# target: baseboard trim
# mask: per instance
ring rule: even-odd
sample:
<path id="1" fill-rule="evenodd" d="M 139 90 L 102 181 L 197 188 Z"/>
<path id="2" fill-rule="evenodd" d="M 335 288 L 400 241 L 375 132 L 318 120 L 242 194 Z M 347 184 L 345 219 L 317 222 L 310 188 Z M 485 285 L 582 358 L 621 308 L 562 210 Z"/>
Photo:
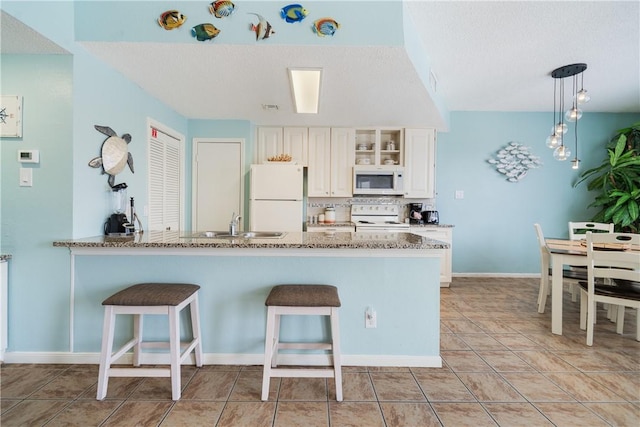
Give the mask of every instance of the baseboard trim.
<path id="1" fill-rule="evenodd" d="M 438 368 L 442 367 L 442 360 L 440 356 L 377 355 L 342 355 L 342 365 L 347 366 L 411 367 L 431 367 Z M 99 364 L 99 353 L 42 352 L 6 352 L 4 364 Z M 204 353 L 203 364 L 208 365 L 262 365 L 265 357 L 261 354 L 232 354 Z M 301 365 L 320 366 L 330 364 L 330 356 L 321 354 L 311 355 L 281 354 L 278 359 L 279 363 L 283 365 Z M 156 353 L 143 355 L 142 364 L 168 364 L 168 354 Z M 132 354 L 125 354 L 118 363 L 132 363 Z M 192 354 L 183 364 L 191 365 L 196 364 Z"/>
<path id="2" fill-rule="evenodd" d="M 485 278 L 493 277 L 500 278 L 539 278 L 541 273 L 453 273 L 452 277 L 465 278 L 472 278 L 476 277 Z"/>

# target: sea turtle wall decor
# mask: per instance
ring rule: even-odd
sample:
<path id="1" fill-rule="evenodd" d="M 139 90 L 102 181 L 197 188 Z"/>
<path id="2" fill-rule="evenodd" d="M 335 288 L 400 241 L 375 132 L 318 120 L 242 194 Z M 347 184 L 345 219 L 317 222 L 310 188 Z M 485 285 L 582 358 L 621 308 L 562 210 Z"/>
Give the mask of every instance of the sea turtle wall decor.
<path id="1" fill-rule="evenodd" d="M 94 125 L 95 129 L 108 137 L 103 143 L 101 149 L 101 155 L 89 161 L 89 166 L 95 168 L 102 167 L 102 174 L 109 174 L 108 182 L 111 188 L 114 188 L 115 176 L 124 169 L 126 163 L 134 174 L 134 168 L 132 155 L 128 151 L 128 145 L 131 140 L 131 135 L 127 133 L 120 137 L 109 126 L 104 126 Z"/>

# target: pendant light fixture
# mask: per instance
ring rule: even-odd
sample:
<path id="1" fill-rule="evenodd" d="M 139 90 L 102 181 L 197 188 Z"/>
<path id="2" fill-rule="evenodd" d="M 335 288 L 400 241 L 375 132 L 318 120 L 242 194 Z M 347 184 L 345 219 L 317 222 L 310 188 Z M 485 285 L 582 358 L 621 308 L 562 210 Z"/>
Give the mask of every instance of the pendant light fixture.
<path id="1" fill-rule="evenodd" d="M 572 161 L 572 169 L 578 169 L 580 161 L 577 156 L 578 148 L 577 134 L 578 132 L 578 121 L 582 116 L 582 110 L 578 108 L 578 105 L 588 102 L 590 98 L 583 85 L 584 81 L 583 72 L 587 69 L 587 65 L 583 63 L 577 63 L 560 67 L 552 71 L 551 75 L 554 80 L 554 101 L 553 126 L 551 130 L 551 135 L 547 138 L 546 143 L 547 147 L 554 149 L 553 158 L 559 161 L 565 161 L 570 158 L 571 152 L 565 143 L 564 135 L 566 134 L 568 127 L 565 121 L 570 122 L 574 122 L 575 157 Z M 568 77 L 572 77 L 572 107 L 564 113 L 564 79 Z M 577 76 L 581 76 L 581 89 L 578 90 Z M 556 114 L 556 106 L 558 106 L 557 115 Z M 557 89 L 559 85 L 559 92 Z"/>

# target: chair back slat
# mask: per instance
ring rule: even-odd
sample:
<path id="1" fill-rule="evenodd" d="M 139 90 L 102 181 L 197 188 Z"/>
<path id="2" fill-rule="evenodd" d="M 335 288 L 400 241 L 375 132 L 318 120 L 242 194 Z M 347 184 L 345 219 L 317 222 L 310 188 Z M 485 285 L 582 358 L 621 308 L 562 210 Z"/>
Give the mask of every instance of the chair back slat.
<path id="1" fill-rule="evenodd" d="M 597 233 L 587 232 L 586 236 L 587 258 L 588 282 L 589 286 L 593 286 L 594 281 L 598 278 L 621 279 L 640 282 L 640 252 L 636 251 L 623 251 L 623 247 L 640 246 L 640 234 L 618 233 Z"/>
<path id="2" fill-rule="evenodd" d="M 614 232 L 614 223 L 583 222 L 571 222 L 571 220 L 568 224 L 569 228 L 569 236 L 570 240 L 584 240 L 586 237 L 586 232 L 591 231 L 598 231 L 608 233 Z"/>

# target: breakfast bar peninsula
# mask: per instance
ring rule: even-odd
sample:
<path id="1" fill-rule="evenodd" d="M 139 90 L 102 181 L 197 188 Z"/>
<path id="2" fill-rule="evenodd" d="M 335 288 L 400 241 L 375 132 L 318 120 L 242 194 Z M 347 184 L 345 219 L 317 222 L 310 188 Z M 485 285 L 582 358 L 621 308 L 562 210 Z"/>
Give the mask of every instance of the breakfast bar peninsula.
<path id="1" fill-rule="evenodd" d="M 343 361 L 344 365 L 441 367 L 439 350 L 440 260 L 447 243 L 408 233 L 283 233 L 268 237 L 258 235 L 218 236 L 213 233 L 146 232 L 128 237 L 96 237 L 54 242 L 54 246 L 68 248 L 71 256 L 71 312 L 69 353 L 77 359 L 80 354 L 97 364 L 101 341 L 102 309 L 101 302 L 108 296 L 134 283 L 149 282 L 195 283 L 200 285 L 200 311 L 206 364 L 262 364 L 266 318 L 265 299 L 272 286 L 279 284 L 329 284 L 337 286 L 341 298 L 340 321 Z M 323 338 L 329 325 L 320 317 L 306 316 L 288 324 L 283 318 L 281 337 L 285 340 L 294 340 L 302 336 L 309 340 Z M 165 319 L 150 317 L 145 323 L 145 335 L 163 337 Z M 365 312 L 376 311 L 376 328 L 365 328 Z M 317 362 L 324 363 L 326 355 L 317 353 Z M 187 337 L 191 331 L 182 331 Z"/>

